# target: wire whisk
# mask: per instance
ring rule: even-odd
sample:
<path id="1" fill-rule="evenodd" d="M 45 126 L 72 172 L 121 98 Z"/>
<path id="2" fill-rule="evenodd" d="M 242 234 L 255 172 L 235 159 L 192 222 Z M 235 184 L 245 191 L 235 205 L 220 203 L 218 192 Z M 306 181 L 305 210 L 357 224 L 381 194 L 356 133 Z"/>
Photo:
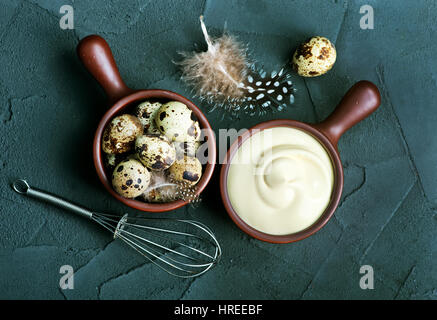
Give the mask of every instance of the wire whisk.
<path id="1" fill-rule="evenodd" d="M 49 193 L 35 188 L 31 188 L 25 180 L 19 179 L 12 184 L 12 188 L 18 193 L 25 195 L 47 202 L 85 217 L 95 222 L 113 234 L 114 239 L 120 239 L 151 262 L 170 274 L 178 277 L 187 278 L 195 277 L 205 273 L 218 263 L 221 255 L 221 247 L 214 234 L 207 226 L 197 221 L 180 219 L 160 218 L 131 217 L 126 214 L 121 217 L 116 215 L 93 212 Z"/>

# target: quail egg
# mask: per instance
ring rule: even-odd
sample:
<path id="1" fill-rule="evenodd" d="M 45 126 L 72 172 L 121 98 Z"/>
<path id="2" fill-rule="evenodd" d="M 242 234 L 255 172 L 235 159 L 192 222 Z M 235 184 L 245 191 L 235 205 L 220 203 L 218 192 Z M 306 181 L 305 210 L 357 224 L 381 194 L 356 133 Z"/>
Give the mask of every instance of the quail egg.
<path id="1" fill-rule="evenodd" d="M 146 133 L 149 134 L 156 135 L 160 135 L 162 134 L 156 125 L 155 120 L 156 119 L 151 119 L 150 124 L 148 128 Z"/>
<path id="2" fill-rule="evenodd" d="M 198 150 L 201 144 L 200 140 L 201 136 L 201 130 L 198 122 L 196 120 L 193 125 L 193 129 L 194 135 L 189 135 L 187 139 L 187 141 L 182 142 L 174 141 L 173 144 L 175 145 L 176 153 L 177 158 L 179 159 L 183 157 L 183 155 L 187 155 L 193 157 L 195 157 Z"/>
<path id="3" fill-rule="evenodd" d="M 134 144 L 136 138 L 143 133 L 143 127 L 138 118 L 131 115 L 125 114 L 116 117 L 107 125 L 104 131 L 102 141 L 102 148 L 105 153 L 116 154 L 124 153 L 130 151 Z"/>
<path id="4" fill-rule="evenodd" d="M 172 141 L 185 142 L 191 137 L 200 136 L 200 129 L 194 118 L 193 112 L 183 103 L 175 101 L 171 101 L 161 106 L 155 118 L 155 122 L 160 132 L 167 136 Z"/>
<path id="5" fill-rule="evenodd" d="M 185 156 L 181 159 L 177 159 L 174 163 L 169 169 L 169 178 L 175 181 L 180 182 L 185 182 L 191 185 L 195 185 L 200 179 L 202 174 L 202 166 L 199 160 L 194 157 Z"/>
<path id="6" fill-rule="evenodd" d="M 189 134 L 188 132 L 188 137 L 187 141 L 199 141 L 201 137 L 201 131 L 200 126 L 198 122 L 199 121 L 195 121 L 190 129 Z"/>
<path id="7" fill-rule="evenodd" d="M 157 112 L 162 105 L 161 103 L 157 102 L 153 103 L 149 101 L 145 101 L 138 105 L 135 110 L 135 114 L 140 121 L 144 128 L 144 133 L 157 133 L 156 130 L 157 130 L 156 125 L 154 125 L 154 119 L 157 113 Z M 156 132 L 149 132 L 149 129 L 153 126 L 154 128 L 153 127 L 151 131 L 155 131 Z"/>
<path id="8" fill-rule="evenodd" d="M 141 162 L 148 168 L 152 170 L 159 171 L 165 170 L 169 168 L 174 162 L 176 157 L 176 153 L 175 148 L 168 140 L 165 136 L 161 135 L 143 135 L 138 137 L 135 143 L 135 150 Z"/>
<path id="9" fill-rule="evenodd" d="M 139 196 L 144 193 L 144 192 L 149 185 L 151 176 L 149 172 L 140 161 L 134 159 L 130 159 L 122 162 L 116 166 L 113 172 L 112 179 L 112 184 L 115 191 L 120 195 L 126 198 L 134 198 Z"/>
<path id="10" fill-rule="evenodd" d="M 336 60 L 336 50 L 334 46 L 326 37 L 316 36 L 305 42 L 300 45 L 294 54 L 292 63 L 295 71 L 300 75 L 306 77 L 312 77 L 324 74 L 332 68 Z"/>

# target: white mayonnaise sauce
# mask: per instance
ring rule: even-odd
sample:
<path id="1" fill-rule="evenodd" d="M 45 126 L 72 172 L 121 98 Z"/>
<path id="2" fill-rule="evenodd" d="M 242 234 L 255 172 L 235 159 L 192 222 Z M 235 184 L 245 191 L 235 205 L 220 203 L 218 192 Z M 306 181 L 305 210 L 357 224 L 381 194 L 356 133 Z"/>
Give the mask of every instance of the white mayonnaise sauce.
<path id="1" fill-rule="evenodd" d="M 287 127 L 274 127 L 254 134 L 244 142 L 232 158 L 227 178 L 227 188 L 231 204 L 236 213 L 250 226 L 264 233 L 275 235 L 282 235 L 295 233 L 305 229 L 318 220 L 330 202 L 334 179 L 334 174 L 331 160 L 327 152 L 319 142 L 309 134 L 301 130 Z"/>

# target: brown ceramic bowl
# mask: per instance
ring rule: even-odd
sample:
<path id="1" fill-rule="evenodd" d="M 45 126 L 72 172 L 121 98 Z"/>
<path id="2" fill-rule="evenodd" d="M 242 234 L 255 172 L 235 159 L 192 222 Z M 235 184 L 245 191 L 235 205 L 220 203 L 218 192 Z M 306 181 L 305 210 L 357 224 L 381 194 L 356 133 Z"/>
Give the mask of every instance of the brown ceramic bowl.
<path id="1" fill-rule="evenodd" d="M 238 138 L 229 149 L 221 169 L 220 182 L 221 194 L 224 205 L 230 217 L 237 225 L 242 230 L 253 237 L 267 242 L 276 243 L 286 243 L 298 241 L 310 236 L 322 228 L 332 216 L 338 205 L 341 197 L 343 186 L 343 169 L 339 153 L 337 148 L 337 144 L 342 134 L 354 125 L 365 118 L 377 109 L 380 104 L 380 96 L 379 91 L 373 83 L 366 81 L 360 81 L 353 86 L 346 94 L 333 113 L 324 121 L 318 124 L 308 124 L 297 121 L 285 119 L 268 121 L 259 124 L 253 127 L 240 136 Z M 240 146 L 253 134 L 272 127 L 292 127 L 303 131 L 309 134 L 319 141 L 325 148 L 330 156 L 334 171 L 334 184 L 329 205 L 319 219 L 311 226 L 299 232 L 286 235 L 273 235 L 262 232 L 253 228 L 244 222 L 238 215 L 233 208 L 229 198 L 227 187 L 227 178 L 231 160 Z"/>
<path id="2" fill-rule="evenodd" d="M 203 169 L 203 174 L 197 185 L 197 194 L 203 191 L 212 176 L 215 165 L 216 157 L 216 145 L 214 133 L 207 119 L 197 106 L 186 98 L 176 93 L 165 90 L 133 90 L 127 87 L 121 78 L 110 49 L 107 43 L 102 37 L 95 35 L 91 35 L 81 40 L 78 45 L 77 50 L 78 56 L 86 68 L 94 77 L 104 89 L 109 99 L 110 109 L 105 113 L 98 126 L 95 134 L 93 148 L 93 154 L 95 167 L 99 178 L 109 193 L 121 202 L 133 208 L 144 211 L 153 212 L 163 212 L 175 209 L 184 206 L 188 202 L 180 200 L 168 203 L 148 203 L 133 199 L 127 199 L 119 195 L 113 190 L 110 178 L 110 174 L 105 170 L 103 154 L 101 147 L 102 136 L 104 129 L 111 119 L 117 115 L 127 111 L 140 102 L 147 99 L 154 99 L 167 101 L 173 100 L 181 102 L 189 107 L 197 118 L 208 145 L 208 160 Z"/>

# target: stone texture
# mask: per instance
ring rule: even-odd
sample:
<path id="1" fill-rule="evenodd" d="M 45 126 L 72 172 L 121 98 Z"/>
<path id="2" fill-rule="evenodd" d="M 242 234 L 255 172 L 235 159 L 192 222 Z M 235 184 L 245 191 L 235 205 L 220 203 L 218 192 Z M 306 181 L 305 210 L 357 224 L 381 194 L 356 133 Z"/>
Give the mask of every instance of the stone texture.
<path id="1" fill-rule="evenodd" d="M 263 0 L 111 1 L 5 0 L 0 11 L 0 58 L 2 69 L 0 80 L 0 228 L 0 299 L 317 299 L 330 298 L 353 299 L 437 299 L 436 259 L 437 143 L 433 131 L 437 119 L 433 111 L 436 83 L 435 43 L 432 38 L 436 30 L 436 3 L 426 0 L 397 4 L 386 1 L 319 0 L 315 1 Z M 227 216 L 221 203 L 217 169 L 198 207 L 185 207 L 162 216 L 186 217 L 202 221 L 214 230 L 222 245 L 223 257 L 218 266 L 199 278 L 188 280 L 174 279 L 115 240 L 100 227 L 55 208 L 17 195 L 9 187 L 15 178 L 26 178 L 31 184 L 58 194 L 98 211 L 118 213 L 135 212 L 111 198 L 98 181 L 92 162 L 91 146 L 96 125 L 107 108 L 104 93 L 82 67 L 76 56 L 75 48 L 79 39 L 91 33 L 99 33 L 109 42 L 123 78 L 131 88 L 163 88 L 191 97 L 191 91 L 180 80 L 176 61 L 181 58 L 177 52 L 205 49 L 198 19 L 203 14 L 211 35 L 220 35 L 225 28 L 248 46 L 251 58 L 268 71 L 286 66 L 298 44 L 314 35 L 326 36 L 336 44 L 338 58 L 334 68 L 322 77 L 307 79 L 292 75 L 296 90 L 296 103 L 279 114 L 231 119 L 192 98 L 206 114 L 216 133 L 223 128 L 247 128 L 263 120 L 289 118 L 312 123 L 321 121 L 331 113 L 343 95 L 354 82 L 365 79 L 375 82 L 383 94 L 380 110 L 344 134 L 339 144 L 345 172 L 344 193 L 338 210 L 325 227 L 313 236 L 297 243 L 282 245 L 269 244 L 251 238 L 239 230 Z M 360 266 L 372 264 L 375 274 L 375 290 L 363 290 L 359 288 Z M 372 5 L 375 12 L 375 30 L 361 30 L 359 7 L 364 4 Z M 75 271 L 75 290 L 61 290 L 59 268 L 65 264 L 72 265 Z M 59 29 L 60 5 L 73 5 L 75 30 Z"/>

